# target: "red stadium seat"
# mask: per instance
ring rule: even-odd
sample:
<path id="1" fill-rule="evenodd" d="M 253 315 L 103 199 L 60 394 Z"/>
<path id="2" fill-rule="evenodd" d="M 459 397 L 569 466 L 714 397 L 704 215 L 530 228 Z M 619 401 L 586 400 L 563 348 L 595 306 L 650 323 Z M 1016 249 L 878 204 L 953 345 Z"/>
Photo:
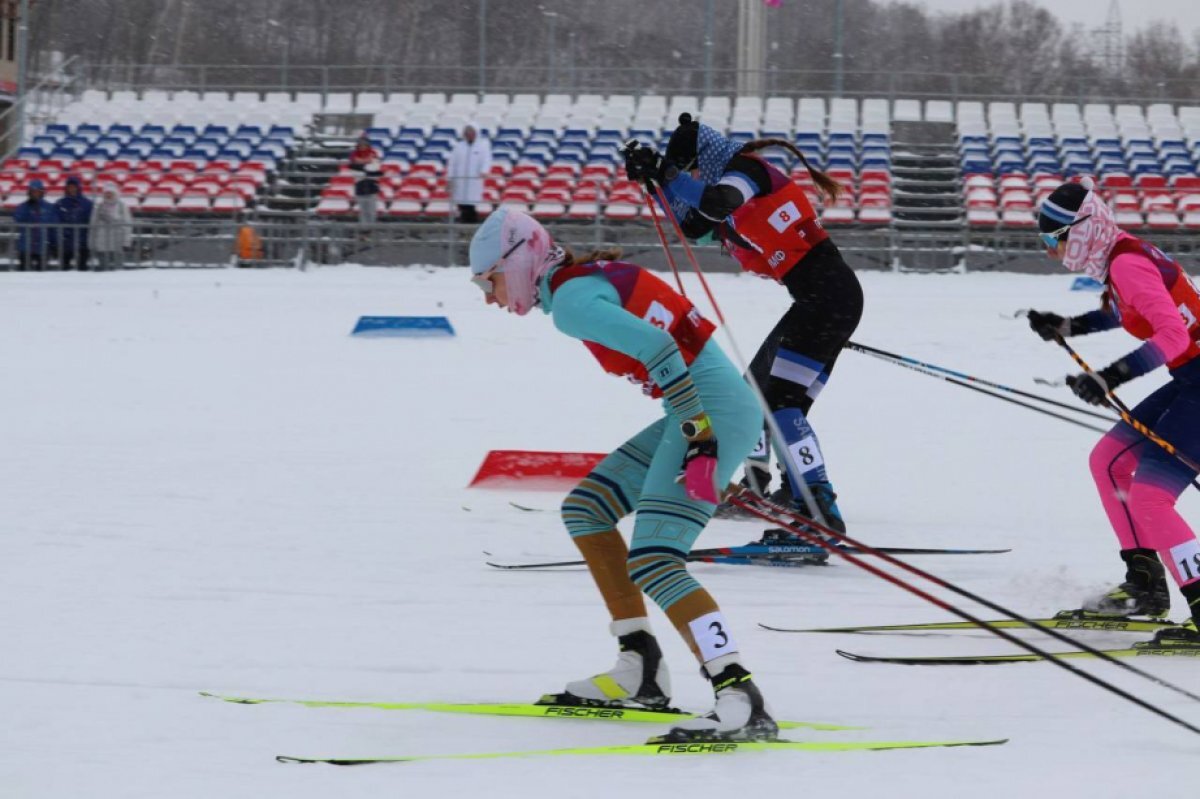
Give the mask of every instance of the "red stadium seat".
<path id="1" fill-rule="evenodd" d="M 167 213 L 175 210 L 175 194 L 169 189 L 156 187 L 148 192 L 142 200 L 139 206 L 139 210 L 144 213 Z"/>
<path id="2" fill-rule="evenodd" d="M 205 213 L 209 211 L 211 207 L 211 198 L 208 192 L 202 189 L 198 190 L 193 188 L 189 188 L 183 192 L 176 202 L 175 211 L 182 213 Z"/>

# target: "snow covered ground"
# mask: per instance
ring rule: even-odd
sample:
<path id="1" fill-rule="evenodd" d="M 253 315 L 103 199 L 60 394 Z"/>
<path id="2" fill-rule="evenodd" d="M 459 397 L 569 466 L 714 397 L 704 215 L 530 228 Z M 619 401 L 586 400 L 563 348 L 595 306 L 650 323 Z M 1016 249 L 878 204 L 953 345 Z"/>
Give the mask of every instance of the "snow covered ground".
<path id="1" fill-rule="evenodd" d="M 1012 738 L 1006 747 L 847 754 L 774 753 L 723 758 L 570 758 L 421 763 L 351 769 L 276 764 L 274 754 L 359 756 L 532 749 L 639 741 L 658 728 L 585 722 L 223 704 L 197 696 L 199 690 L 266 696 L 413 701 L 524 701 L 610 666 L 615 654 L 602 606 L 585 572 L 504 573 L 483 566 L 483 549 L 511 558 L 575 556 L 554 514 L 513 511 L 509 499 L 553 510 L 556 495 L 469 491 L 463 488 L 489 448 L 607 451 L 656 415 L 657 405 L 598 369 L 580 345 L 558 334 L 540 313 L 521 320 L 485 306 L 461 270 L 340 268 L 305 273 L 216 271 L 1 275 L 0 494 L 4 549 L 0 562 L 0 795 L 17 799 L 56 797 L 554 797 L 787 795 L 958 797 L 1183 795 L 1200 742 L 1184 731 L 1045 664 L 929 669 L 851 663 L 833 654 L 836 646 L 869 653 L 1004 652 L 1008 645 L 974 633 L 939 638 L 783 635 L 755 624 L 831 625 L 944 619 L 947 615 L 847 564 L 801 570 L 699 565 L 694 571 L 722 604 L 777 717 L 865 725 L 863 733 L 793 733 L 793 739 Z M 1068 607 L 1121 576 L 1114 544 L 1086 472 L 1089 432 L 854 353 L 846 353 L 813 415 L 853 534 L 876 544 L 1013 547 L 1009 556 L 920 559 L 921 566 L 1033 615 Z M 861 341 L 1035 391 L 1032 376 L 1059 377 L 1072 370 L 1066 355 L 1005 315 L 1028 306 L 1076 313 L 1095 303 L 1095 295 L 1070 293 L 1068 276 L 867 274 Z M 747 356 L 786 305 L 785 292 L 757 279 L 723 275 L 711 281 Z M 459 331 L 452 340 L 355 340 L 347 335 L 359 314 L 443 314 Z M 704 710 L 712 699 L 681 642 L 654 610 L 682 706 Z M 1084 666 L 1198 723 L 1200 708 L 1099 663 Z M 1115 332 L 1079 343 L 1097 367 L 1133 346 Z M 742 543 L 758 533 L 755 525 L 719 521 L 700 544 Z M 1164 661 L 1137 664 L 1196 690 L 1196 663 Z M 1163 381 L 1160 373 L 1123 391 L 1132 402 Z M 1121 645 L 1129 636 L 1091 634 L 1092 644 Z M 1195 520 L 1198 503 L 1190 492 L 1181 506 Z"/>

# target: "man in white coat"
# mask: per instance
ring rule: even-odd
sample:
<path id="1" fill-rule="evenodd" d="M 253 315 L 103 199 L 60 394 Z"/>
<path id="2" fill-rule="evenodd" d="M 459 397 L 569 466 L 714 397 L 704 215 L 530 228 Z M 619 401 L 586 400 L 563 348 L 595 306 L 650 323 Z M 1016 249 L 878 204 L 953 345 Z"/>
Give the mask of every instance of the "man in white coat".
<path id="1" fill-rule="evenodd" d="M 491 165 L 491 149 L 486 139 L 478 136 L 474 127 L 469 125 L 463 129 L 462 137 L 455 145 L 451 152 L 447 166 L 447 172 L 452 203 L 458 207 L 460 222 L 472 224 L 478 223 L 477 204 L 483 201 L 483 179 Z"/>

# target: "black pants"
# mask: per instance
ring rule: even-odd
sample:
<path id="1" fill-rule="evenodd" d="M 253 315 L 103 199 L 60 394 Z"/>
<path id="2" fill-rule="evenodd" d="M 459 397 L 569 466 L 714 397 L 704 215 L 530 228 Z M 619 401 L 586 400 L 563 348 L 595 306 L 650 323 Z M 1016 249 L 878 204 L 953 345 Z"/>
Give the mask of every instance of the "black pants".
<path id="1" fill-rule="evenodd" d="M 862 316 L 863 294 L 859 281 L 831 240 L 826 240 L 815 247 L 787 274 L 783 281 L 794 302 L 762 344 L 749 366 L 751 375 L 762 391 L 772 412 L 786 408 L 798 408 L 807 414 L 829 377 L 845 343 L 851 338 Z"/>
<path id="2" fill-rule="evenodd" d="M 459 222 L 469 224 L 477 224 L 479 219 L 476 207 L 474 204 L 457 205 L 459 212 Z"/>
<path id="3" fill-rule="evenodd" d="M 44 261 L 43 252 L 23 252 L 19 254 L 18 271 L 44 271 Z"/>
<path id="4" fill-rule="evenodd" d="M 61 255 L 61 267 L 64 271 L 72 269 L 73 264 L 80 271 L 86 271 L 90 254 L 90 250 L 84 246 L 79 248 L 64 249 Z"/>

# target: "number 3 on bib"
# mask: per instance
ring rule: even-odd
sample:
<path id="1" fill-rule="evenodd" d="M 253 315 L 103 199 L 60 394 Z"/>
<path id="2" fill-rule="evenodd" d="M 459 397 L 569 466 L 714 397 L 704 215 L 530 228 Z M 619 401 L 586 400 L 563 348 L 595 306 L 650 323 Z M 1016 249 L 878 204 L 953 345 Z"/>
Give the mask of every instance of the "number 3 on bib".
<path id="1" fill-rule="evenodd" d="M 722 655 L 738 651 L 738 647 L 727 630 L 728 624 L 722 613 L 718 610 L 709 613 L 690 621 L 689 626 L 692 635 L 701 654 L 702 660 L 706 662 Z"/>

